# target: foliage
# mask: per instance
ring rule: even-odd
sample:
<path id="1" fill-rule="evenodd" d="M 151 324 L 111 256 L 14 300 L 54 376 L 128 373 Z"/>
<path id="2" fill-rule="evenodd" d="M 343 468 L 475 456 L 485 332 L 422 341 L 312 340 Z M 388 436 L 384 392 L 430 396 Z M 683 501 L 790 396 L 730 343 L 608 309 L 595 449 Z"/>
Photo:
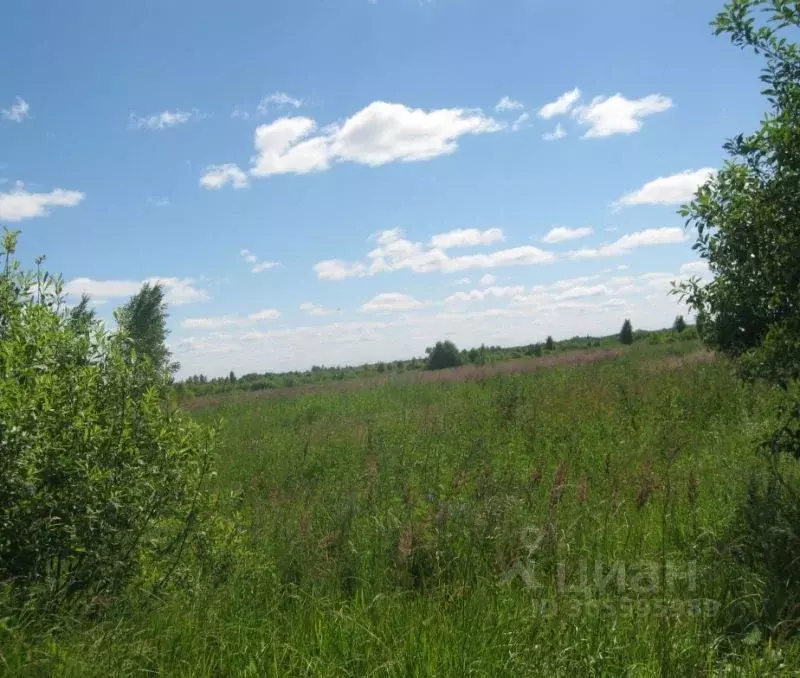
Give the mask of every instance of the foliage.
<path id="1" fill-rule="evenodd" d="M 438 370 L 447 368 L 456 367 L 462 364 L 462 358 L 455 344 L 448 340 L 437 342 L 434 347 L 430 347 L 425 350 L 428 357 L 426 369 L 430 370 Z"/>
<path id="2" fill-rule="evenodd" d="M 633 344 L 634 340 L 634 335 L 632 325 L 630 319 L 625 319 L 619 334 L 619 342 L 625 345 L 629 345 Z"/>
<path id="3" fill-rule="evenodd" d="M 687 326 L 685 321 L 682 315 L 678 315 L 675 319 L 673 326 L 674 331 L 679 334 L 683 333 Z"/>
<path id="4" fill-rule="evenodd" d="M 169 334 L 166 323 L 168 315 L 162 286 L 158 283 L 145 283 L 140 291 L 114 313 L 119 326 L 129 338 L 132 346 L 140 355 L 147 356 L 157 369 L 175 372 L 179 369 L 179 364 L 170 362 L 170 353 L 166 346 L 166 338 Z"/>
<path id="5" fill-rule="evenodd" d="M 61 279 L 37 272 L 37 276 L 23 271 L 14 257 L 16 234 L 6 233 L 0 290 L 0 581 L 6 582 L 6 603 L 73 607 L 82 601 L 118 593 L 134 578 L 163 585 L 178 573 L 187 553 L 207 537 L 208 484 L 212 477 L 212 440 L 199 425 L 178 412 L 168 410 L 163 398 L 166 376 L 144 355 L 131 353 L 125 333 L 106 333 L 84 300 L 69 312 L 63 308 Z"/>
<path id="6" fill-rule="evenodd" d="M 545 349 L 549 351 L 552 351 L 555 347 L 555 343 L 552 337 L 548 335 L 545 342 Z"/>
<path id="7" fill-rule="evenodd" d="M 730 158 L 723 169 L 697 192 L 696 198 L 681 210 L 689 225 L 697 229 L 697 239 L 694 248 L 708 264 L 715 277 L 708 282 L 694 278 L 677 289 L 697 312 L 701 336 L 710 347 L 734 357 L 743 376 L 764 378 L 781 386 L 800 376 L 800 186 L 800 49 L 785 36 L 796 35 L 800 17 L 796 3 L 785 0 L 735 0 L 727 4 L 713 23 L 716 34 L 728 34 L 734 45 L 752 50 L 767 60 L 761 76 L 769 109 L 759 129 L 748 135 L 741 134 L 724 144 Z"/>

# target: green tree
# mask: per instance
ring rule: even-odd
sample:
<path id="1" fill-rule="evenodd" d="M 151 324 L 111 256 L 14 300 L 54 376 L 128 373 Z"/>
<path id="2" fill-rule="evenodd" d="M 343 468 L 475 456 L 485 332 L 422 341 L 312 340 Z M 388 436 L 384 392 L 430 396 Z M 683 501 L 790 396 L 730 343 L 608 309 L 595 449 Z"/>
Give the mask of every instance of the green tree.
<path id="1" fill-rule="evenodd" d="M 459 366 L 462 364 L 461 354 L 453 342 L 447 340 L 437 342 L 434 347 L 428 347 L 425 352 L 428 356 L 427 365 L 427 370 L 436 370 Z"/>
<path id="2" fill-rule="evenodd" d="M 712 281 L 691 280 L 680 285 L 677 290 L 698 314 L 698 328 L 707 346 L 733 357 L 743 376 L 764 379 L 785 386 L 800 375 L 800 189 L 800 49 L 786 38 L 795 35 L 800 23 L 797 3 L 786 0 L 733 0 L 713 21 L 715 33 L 728 35 L 735 46 L 751 49 L 766 60 L 761 78 L 769 108 L 759 128 L 750 135 L 740 134 L 723 145 L 730 157 L 722 170 L 697 192 L 695 199 L 680 211 L 698 235 L 694 247 L 714 275 Z"/>
<path id="3" fill-rule="evenodd" d="M 630 345 L 634 343 L 634 335 L 632 325 L 630 319 L 625 319 L 619 334 L 619 340 L 622 344 L 626 345 Z"/>
<path id="4" fill-rule="evenodd" d="M 140 356 L 147 356 L 158 370 L 168 370 L 175 373 L 179 368 L 179 363 L 170 363 L 171 354 L 166 345 L 166 339 L 169 333 L 167 326 L 168 315 L 162 286 L 158 283 L 153 284 L 145 283 L 140 291 L 136 294 L 123 306 L 115 312 L 115 317 L 120 328 L 128 338 L 132 346 Z"/>
<path id="5" fill-rule="evenodd" d="M 681 335 L 686 328 L 686 323 L 682 315 L 677 315 L 674 321 L 673 326 L 674 331 Z"/>
<path id="6" fill-rule="evenodd" d="M 233 370 L 231 370 L 228 377 L 228 381 L 232 384 L 234 384 L 237 382 L 237 378 Z"/>
<path id="7" fill-rule="evenodd" d="M 546 350 L 550 351 L 554 349 L 555 347 L 555 343 L 551 335 L 546 338 L 545 346 Z"/>

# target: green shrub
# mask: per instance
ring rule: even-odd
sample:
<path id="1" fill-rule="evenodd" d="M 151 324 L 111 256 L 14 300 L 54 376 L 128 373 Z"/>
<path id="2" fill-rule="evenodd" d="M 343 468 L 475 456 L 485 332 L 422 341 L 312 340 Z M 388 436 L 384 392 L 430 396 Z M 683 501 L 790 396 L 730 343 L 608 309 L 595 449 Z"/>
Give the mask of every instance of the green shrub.
<path id="1" fill-rule="evenodd" d="M 437 342 L 435 346 L 426 349 L 428 359 L 426 368 L 429 370 L 436 370 L 459 366 L 462 362 L 461 355 L 454 343 L 448 340 Z"/>
<path id="2" fill-rule="evenodd" d="M 161 586 L 177 575 L 189 552 L 201 542 L 197 540 L 209 506 L 208 483 L 212 476 L 212 437 L 188 418 L 167 406 L 168 370 L 158 370 L 149 359 L 130 350 L 130 339 L 122 332 L 110 333 L 91 317 L 84 323 L 71 322 L 61 296 L 61 281 L 46 274 L 22 273 L 13 257 L 17 234 L 5 233 L 5 270 L 0 276 L 0 580 L 7 582 L 13 603 L 73 604 L 91 597 L 113 595 L 137 576 Z"/>

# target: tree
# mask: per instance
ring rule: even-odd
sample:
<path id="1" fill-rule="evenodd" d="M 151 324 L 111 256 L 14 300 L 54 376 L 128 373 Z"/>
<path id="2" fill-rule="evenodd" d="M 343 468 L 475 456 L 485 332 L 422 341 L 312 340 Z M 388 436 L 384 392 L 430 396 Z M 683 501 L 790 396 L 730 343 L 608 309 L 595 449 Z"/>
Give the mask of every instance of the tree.
<path id="1" fill-rule="evenodd" d="M 724 168 L 697 191 L 695 199 L 680 210 L 688 225 L 696 229 L 697 238 L 694 247 L 715 276 L 708 282 L 694 278 L 675 289 L 698 314 L 698 329 L 706 345 L 733 358 L 745 378 L 762 378 L 785 387 L 800 376 L 800 175 L 800 49 L 785 37 L 796 34 L 800 19 L 796 4 L 785 0 L 735 0 L 727 4 L 712 24 L 717 35 L 727 34 L 735 46 L 751 49 L 767 61 L 761 77 L 769 109 L 758 130 L 748 135 L 740 134 L 723 145 L 730 157 Z"/>
<path id="2" fill-rule="evenodd" d="M 675 319 L 673 326 L 674 331 L 681 335 L 686 328 L 686 323 L 682 315 L 678 315 Z"/>
<path id="3" fill-rule="evenodd" d="M 550 351 L 554 349 L 555 347 L 555 343 L 551 335 L 546 338 L 545 346 L 546 350 Z"/>
<path id="4" fill-rule="evenodd" d="M 162 286 L 158 283 L 153 284 L 145 283 L 141 290 L 124 305 L 115 312 L 115 317 L 120 328 L 127 336 L 132 346 L 140 356 L 148 356 L 156 369 L 174 372 L 180 367 L 177 363 L 170 363 L 171 354 L 165 343 L 169 332 L 166 325 L 168 315 Z"/>
<path id="5" fill-rule="evenodd" d="M 447 340 L 437 342 L 434 347 L 429 347 L 425 350 L 428 357 L 426 369 L 430 370 L 436 370 L 459 366 L 462 364 L 461 354 L 453 342 Z"/>
<path id="6" fill-rule="evenodd" d="M 237 379 L 235 374 L 233 370 L 231 370 L 228 377 L 228 381 L 232 384 L 236 383 Z"/>
<path id="7" fill-rule="evenodd" d="M 619 336 L 619 340 L 622 344 L 626 345 L 630 345 L 634 343 L 634 337 L 632 325 L 630 319 L 625 319 L 620 332 Z"/>

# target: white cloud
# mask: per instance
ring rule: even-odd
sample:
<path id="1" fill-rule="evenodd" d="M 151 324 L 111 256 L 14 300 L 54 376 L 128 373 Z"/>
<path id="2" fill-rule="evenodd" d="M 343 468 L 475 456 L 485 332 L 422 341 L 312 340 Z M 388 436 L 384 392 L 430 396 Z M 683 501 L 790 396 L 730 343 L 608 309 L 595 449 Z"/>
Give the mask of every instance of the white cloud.
<path id="1" fill-rule="evenodd" d="M 240 254 L 247 264 L 251 265 L 251 272 L 255 273 L 259 273 L 272 268 L 279 266 L 279 262 L 269 261 L 260 261 L 256 255 L 247 249 L 241 249 Z"/>
<path id="2" fill-rule="evenodd" d="M 373 313 L 381 313 L 403 311 L 408 311 L 422 308 L 430 304 L 427 302 L 420 301 L 409 295 L 401 293 L 383 293 L 376 296 L 361 306 L 362 311 Z"/>
<path id="3" fill-rule="evenodd" d="M 430 246 L 434 248 L 445 249 L 461 247 L 468 247 L 482 245 L 488 245 L 505 239 L 502 230 L 498 228 L 491 228 L 483 231 L 476 229 L 457 229 L 433 236 L 430 242 Z"/>
<path id="4" fill-rule="evenodd" d="M 495 106 L 495 111 L 500 112 L 519 110 L 524 109 L 524 105 L 520 102 L 513 99 L 505 95 Z"/>
<path id="5" fill-rule="evenodd" d="M 163 196 L 158 198 L 154 197 L 147 197 L 147 204 L 152 206 L 159 207 L 168 207 L 171 203 L 169 198 Z"/>
<path id="6" fill-rule="evenodd" d="M 559 122 L 556 127 L 552 132 L 542 134 L 542 139 L 546 141 L 556 141 L 568 136 L 562 125 Z"/>
<path id="7" fill-rule="evenodd" d="M 469 285 L 471 282 L 470 278 L 465 277 L 457 280 L 450 284 L 457 286 Z"/>
<path id="8" fill-rule="evenodd" d="M 283 108 L 289 106 L 297 109 L 303 105 L 303 101 L 291 96 L 284 92 L 279 91 L 264 97 L 260 101 L 257 107 L 258 113 L 265 116 L 270 110 Z"/>
<path id="9" fill-rule="evenodd" d="M 531 119 L 529 113 L 525 112 L 520 115 L 512 124 L 512 131 L 516 132 L 528 126 L 527 122 Z"/>
<path id="10" fill-rule="evenodd" d="M 616 134 L 629 134 L 639 131 L 642 126 L 642 118 L 668 110 L 674 105 L 671 99 L 659 94 L 652 94 L 637 100 L 629 100 L 619 93 L 609 97 L 599 96 L 594 98 L 588 105 L 578 107 L 573 112 L 573 116 L 581 123 L 590 127 L 583 138 L 597 138 L 610 136 Z"/>
<path id="11" fill-rule="evenodd" d="M 687 277 L 698 276 L 704 279 L 709 279 L 713 276 L 707 262 L 702 260 L 691 262 L 689 262 L 681 266 L 680 271 L 681 275 Z"/>
<path id="12" fill-rule="evenodd" d="M 190 318 L 184 319 L 181 323 L 182 327 L 188 329 L 216 329 L 224 327 L 243 327 L 277 319 L 282 315 L 277 309 L 266 309 L 244 316 L 233 315 Z"/>
<path id="13" fill-rule="evenodd" d="M 538 113 L 539 117 L 547 120 L 559 115 L 564 115 L 570 112 L 578 100 L 580 99 L 581 93 L 580 89 L 576 87 L 574 89 L 564 93 L 556 100 L 545 105 L 539 109 Z"/>
<path id="14" fill-rule="evenodd" d="M 476 254 L 457 256 L 450 256 L 444 249 L 435 247 L 426 249 L 422 243 L 406 240 L 401 229 L 393 229 L 379 233 L 377 239 L 378 247 L 368 253 L 368 261 L 350 263 L 338 259 L 322 261 L 315 265 L 314 269 L 320 279 L 331 280 L 340 280 L 351 277 L 361 277 L 374 275 L 378 273 L 402 270 L 410 270 L 416 273 L 428 273 L 432 272 L 451 273 L 476 268 L 488 268 L 547 263 L 555 260 L 555 255 L 532 246 L 523 246 L 491 252 L 487 254 Z M 449 238 L 451 234 L 441 235 Z"/>
<path id="15" fill-rule="evenodd" d="M 194 286 L 194 279 L 181 279 L 173 277 L 152 277 L 141 281 L 131 280 L 96 280 L 88 278 L 76 278 L 65 284 L 64 290 L 65 294 L 71 297 L 78 297 L 85 293 L 98 303 L 114 299 L 128 298 L 138 293 L 145 283 L 155 284 L 160 283 L 164 289 L 166 302 L 171 305 L 180 305 L 205 301 L 210 298 L 207 292 Z"/>
<path id="16" fill-rule="evenodd" d="M 172 111 L 166 110 L 160 113 L 144 116 L 138 116 L 134 113 L 130 113 L 129 120 L 130 128 L 139 129 L 162 130 L 184 124 L 193 119 L 201 119 L 206 116 L 195 109 L 191 111 L 179 110 Z"/>
<path id="17" fill-rule="evenodd" d="M 494 285 L 497 281 L 497 277 L 491 274 L 486 274 L 479 279 L 479 284 L 483 286 L 489 286 Z"/>
<path id="18" fill-rule="evenodd" d="M 574 260 L 625 255 L 638 248 L 649 246 L 673 244 L 685 241 L 685 235 L 682 229 L 675 227 L 648 229 L 623 236 L 614 242 L 597 248 L 577 250 L 569 253 L 569 257 Z"/>
<path id="19" fill-rule="evenodd" d="M 15 122 L 20 123 L 29 117 L 29 112 L 30 106 L 25 100 L 18 96 L 17 95 L 12 103 L 7 109 L 1 109 L 2 117 L 8 120 Z"/>
<path id="20" fill-rule="evenodd" d="M 56 207 L 74 207 L 84 200 L 85 194 L 79 191 L 58 189 L 45 193 L 32 193 L 26 190 L 19 181 L 13 190 L 7 193 L 0 192 L 0 220 L 11 222 L 17 222 L 26 219 L 45 216 L 49 215 L 49 208 Z"/>
<path id="21" fill-rule="evenodd" d="M 716 169 L 706 167 L 698 170 L 686 170 L 677 174 L 658 178 L 646 183 L 639 189 L 623 196 L 612 204 L 617 208 L 627 206 L 651 204 L 656 205 L 667 205 L 680 204 L 692 200 L 697 189 L 716 174 Z"/>
<path id="22" fill-rule="evenodd" d="M 255 133 L 256 154 L 252 159 L 251 175 L 260 177 L 286 173 L 302 174 L 329 169 L 333 162 L 352 162 L 375 167 L 395 161 L 405 162 L 422 161 L 453 152 L 458 148 L 457 139 L 464 135 L 496 132 L 503 128 L 501 124 L 479 111 L 460 109 L 442 109 L 427 111 L 377 100 L 341 123 L 327 126 L 314 136 L 318 128 L 316 121 L 306 117 L 285 117 L 258 127 Z"/>
<path id="23" fill-rule="evenodd" d="M 325 306 L 318 305 L 311 302 L 305 302 L 300 305 L 300 310 L 305 312 L 313 316 L 325 316 L 334 314 L 338 312 L 337 310 L 324 307 Z"/>
<path id="24" fill-rule="evenodd" d="M 447 305 L 475 302 L 481 302 L 491 298 L 499 299 L 502 298 L 512 298 L 523 294 L 525 289 L 524 286 L 512 286 L 502 287 L 493 286 L 482 289 L 474 289 L 467 292 L 458 292 L 446 298 L 444 302 Z"/>
<path id="25" fill-rule="evenodd" d="M 235 190 L 248 187 L 248 179 L 246 174 L 234 163 L 227 163 L 227 164 L 207 166 L 204 173 L 201 177 L 199 182 L 202 187 L 211 190 L 218 190 L 230 182 Z"/>
<path id="26" fill-rule="evenodd" d="M 593 233 L 593 229 L 589 227 L 570 228 L 566 227 L 553 227 L 542 239 L 543 242 L 550 244 L 558 243 L 587 237 Z"/>

